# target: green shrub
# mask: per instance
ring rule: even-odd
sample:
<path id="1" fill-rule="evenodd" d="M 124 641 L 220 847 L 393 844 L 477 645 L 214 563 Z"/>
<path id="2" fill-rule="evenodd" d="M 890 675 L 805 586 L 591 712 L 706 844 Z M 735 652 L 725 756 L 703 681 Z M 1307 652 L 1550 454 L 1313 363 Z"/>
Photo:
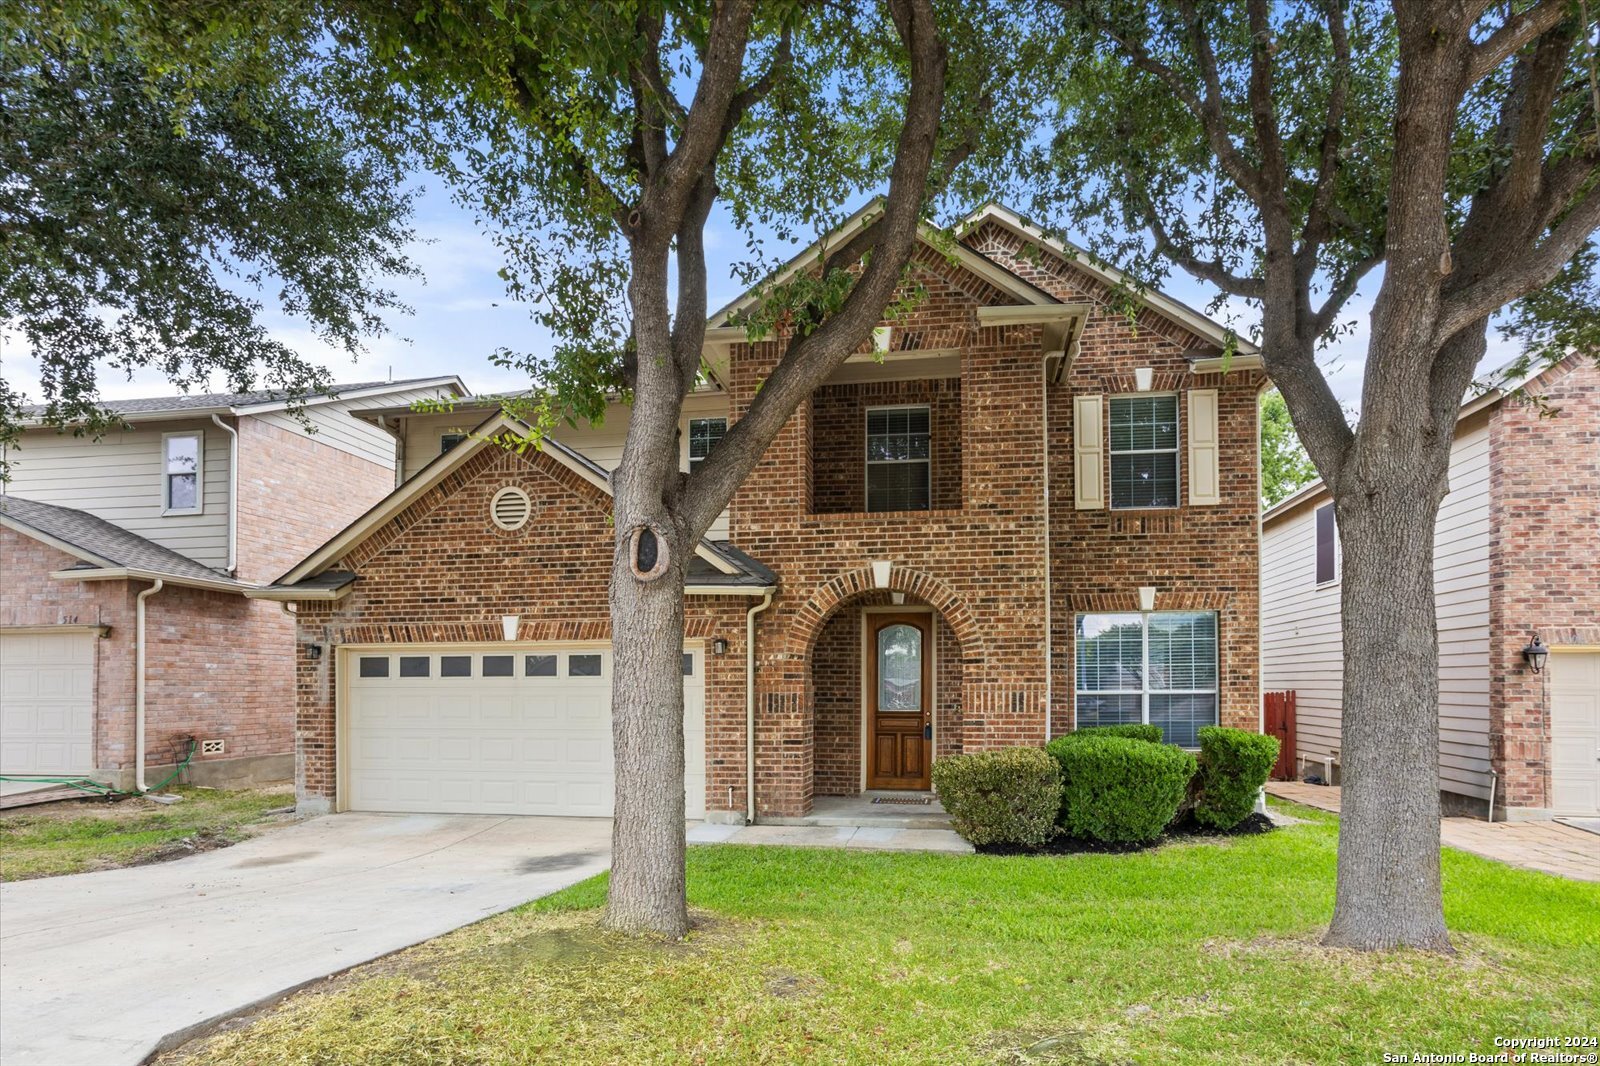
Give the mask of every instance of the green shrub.
<path id="1" fill-rule="evenodd" d="M 1038 849 L 1050 838 L 1060 800 L 1060 771 L 1055 761 L 1038 748 L 1014 748 L 950 756 L 936 761 L 932 769 L 932 783 L 958 834 L 975 846 L 1004 844 Z"/>
<path id="2" fill-rule="evenodd" d="M 1279 738 L 1245 730 L 1207 725 L 1198 731 L 1201 750 L 1193 815 L 1202 824 L 1222 829 L 1232 829 L 1253 812 L 1256 797 L 1278 759 Z"/>
<path id="3" fill-rule="evenodd" d="M 1107 842 L 1137 843 L 1155 840 L 1175 816 L 1197 767 L 1194 757 L 1176 746 L 1150 743 L 1117 736 L 1086 736 L 1063 743 L 1064 737 L 1052 743 L 1050 753 L 1062 771 L 1063 783 L 1058 821 L 1069 834 Z"/>
<path id="4" fill-rule="evenodd" d="M 1134 723 L 1126 724 L 1080 727 L 1067 736 L 1113 736 L 1159 744 L 1163 742 L 1163 732 L 1159 725 Z"/>

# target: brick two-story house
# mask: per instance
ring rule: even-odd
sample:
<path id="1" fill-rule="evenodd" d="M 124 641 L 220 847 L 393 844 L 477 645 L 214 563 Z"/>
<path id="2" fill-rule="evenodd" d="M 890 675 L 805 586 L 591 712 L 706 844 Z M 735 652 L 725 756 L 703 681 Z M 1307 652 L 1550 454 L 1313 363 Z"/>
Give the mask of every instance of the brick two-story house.
<path id="1" fill-rule="evenodd" d="M 253 599 L 251 594 L 394 489 L 397 437 L 383 426 L 353 416 L 358 411 L 465 393 L 459 378 L 448 377 L 346 385 L 308 400 L 298 417 L 280 395 L 268 393 L 192 395 L 111 402 L 127 427 L 97 438 L 32 423 L 6 452 L 10 478 L 0 493 L 0 775 L 89 776 L 124 788 L 157 782 L 195 741 L 190 779 L 213 786 L 291 777 L 293 770 L 293 623 L 280 604 Z"/>
<path id="2" fill-rule="evenodd" d="M 843 366 L 788 423 L 703 544 L 689 571 L 684 661 L 689 815 L 721 820 L 805 815 L 816 796 L 928 788 L 931 761 L 947 753 L 1042 742 L 1079 724 L 1152 720 L 1185 745 L 1205 723 L 1258 727 L 1257 395 L 1263 383 L 1258 353 L 1203 316 L 1153 291 L 1130 318 L 1118 277 L 994 206 L 971 218 L 955 244 L 925 243 L 914 258 L 922 300 Z M 287 573 L 270 594 L 297 602 L 302 808 L 609 815 L 612 801 L 607 592 L 612 540 L 606 471 L 619 460 L 628 408 L 617 404 L 601 425 L 560 432 L 541 449 L 512 453 L 485 440 L 509 419 L 477 408 L 448 414 L 368 413 L 401 422 L 406 480 L 393 496 Z M 706 357 L 712 384 L 690 396 L 681 428 L 683 470 L 690 470 L 748 405 L 785 342 L 750 343 L 734 320 L 749 297 L 711 318 Z"/>

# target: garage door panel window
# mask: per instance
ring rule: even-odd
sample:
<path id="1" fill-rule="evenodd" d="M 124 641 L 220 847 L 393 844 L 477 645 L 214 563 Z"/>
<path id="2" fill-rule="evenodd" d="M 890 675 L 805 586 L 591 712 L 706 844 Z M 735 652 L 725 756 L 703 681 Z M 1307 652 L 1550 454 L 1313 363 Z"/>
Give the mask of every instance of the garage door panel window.
<path id="1" fill-rule="evenodd" d="M 683 676 L 693 676 L 694 672 L 694 657 L 693 653 L 685 652 L 682 656 L 682 672 Z"/>
<path id="2" fill-rule="evenodd" d="M 426 678 L 431 676 L 431 659 L 427 656 L 401 656 L 399 662 L 399 677 L 404 678 Z"/>
<path id="3" fill-rule="evenodd" d="M 386 656 L 361 656 L 359 664 L 359 675 L 364 678 L 386 678 L 390 676 L 390 659 Z"/>
<path id="4" fill-rule="evenodd" d="M 458 656 L 441 656 L 440 663 L 440 676 L 445 678 L 468 677 L 473 676 L 472 665 L 472 656 L 468 655 Z"/>
<path id="5" fill-rule="evenodd" d="M 482 659 L 482 676 L 486 678 L 513 677 L 515 672 L 515 657 L 511 655 L 485 655 Z"/>
<path id="6" fill-rule="evenodd" d="M 575 654 L 568 657 L 568 677 L 602 677 L 602 657 L 598 654 Z"/>
<path id="7" fill-rule="evenodd" d="M 557 673 L 557 655 L 526 655 L 525 660 L 525 677 L 554 677 Z"/>

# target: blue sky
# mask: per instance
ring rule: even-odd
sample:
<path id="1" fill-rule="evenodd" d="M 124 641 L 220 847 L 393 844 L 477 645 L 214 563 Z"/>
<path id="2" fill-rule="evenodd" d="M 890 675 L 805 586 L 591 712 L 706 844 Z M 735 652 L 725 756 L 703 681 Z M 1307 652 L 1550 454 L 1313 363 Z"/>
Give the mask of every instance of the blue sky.
<path id="1" fill-rule="evenodd" d="M 417 205 L 416 227 L 420 241 L 411 251 L 422 272 L 416 279 L 400 279 L 396 288 L 416 313 L 394 316 L 392 333 L 370 340 L 367 352 L 357 361 L 322 344 L 303 324 L 270 310 L 265 319 L 272 334 L 331 370 L 334 380 L 352 382 L 458 373 L 476 393 L 526 387 L 526 379 L 490 365 L 487 355 L 502 346 L 535 351 L 549 350 L 550 340 L 522 306 L 508 301 L 497 273 L 502 261 L 492 242 L 436 181 L 425 184 Z M 1358 405 L 1371 301 L 1381 275 L 1375 273 L 1347 307 L 1346 316 L 1357 326 L 1324 354 L 1325 368 L 1337 397 L 1353 412 Z M 709 305 L 714 309 L 740 295 L 731 264 L 748 256 L 744 239 L 724 213 L 717 213 L 708 225 Z M 39 399 L 37 367 L 13 334 L 0 350 L 0 373 L 35 400 Z M 105 399 L 168 394 L 173 390 L 157 371 L 141 372 L 131 381 L 105 368 L 99 382 Z M 1164 287 L 1171 295 L 1196 308 L 1205 309 L 1213 295 L 1213 290 L 1177 271 Z M 1498 367 L 1515 352 L 1493 335 L 1485 367 Z M 799 248 L 786 248 L 768 236 L 764 253 L 768 259 L 784 259 Z M 1253 322 L 1253 313 L 1239 303 L 1232 325 L 1244 332 Z"/>

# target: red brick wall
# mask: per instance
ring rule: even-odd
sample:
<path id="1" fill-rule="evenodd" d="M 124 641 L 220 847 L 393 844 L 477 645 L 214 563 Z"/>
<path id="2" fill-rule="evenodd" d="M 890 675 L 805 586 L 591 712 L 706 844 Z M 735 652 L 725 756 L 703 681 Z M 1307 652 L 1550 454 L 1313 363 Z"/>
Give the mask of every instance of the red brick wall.
<path id="1" fill-rule="evenodd" d="M 181 738 L 224 739 L 225 751 L 213 761 L 289 753 L 294 714 L 293 689 L 285 670 L 293 625 L 273 604 L 253 604 L 241 596 L 168 586 L 146 600 L 146 764 L 153 766 L 170 762 L 186 748 Z M 0 625 L 103 624 L 111 627 L 107 637 L 97 642 L 95 761 L 100 770 L 130 769 L 135 763 L 135 594 L 151 586 L 146 582 L 113 581 L 83 582 L 53 580 L 49 573 L 75 565 L 75 558 L 8 529 L 0 531 Z M 197 753 L 195 763 L 208 761 Z"/>
<path id="2" fill-rule="evenodd" d="M 1600 422 L 1600 370 L 1581 356 L 1573 356 L 1530 386 L 1530 391 L 1543 396 L 1555 414 L 1541 418 L 1538 408 L 1509 401 L 1499 404 L 1490 422 L 1490 729 L 1491 755 L 1506 807 L 1545 808 L 1549 806 L 1549 678 L 1561 663 L 1555 654 L 1545 674 L 1534 675 L 1520 653 L 1536 631 L 1547 645 L 1600 645 Z"/>
<path id="3" fill-rule="evenodd" d="M 1075 361 L 1060 383 L 1050 388 L 1051 559 L 1054 666 L 1052 733 L 1057 736 L 1072 729 L 1076 615 L 1081 612 L 1138 611 L 1138 587 L 1156 587 L 1156 610 L 1204 610 L 1218 612 L 1220 724 L 1259 729 L 1259 678 L 1258 395 L 1265 379 L 1256 371 L 1197 376 L 1189 373 L 1185 353 L 1213 347 L 1180 327 L 1146 310 L 1132 329 L 1109 290 L 1053 256 L 1028 254 L 1019 239 L 996 226 L 986 226 L 971 238 L 979 250 L 1063 301 L 1095 303 Z M 1154 370 L 1152 391 L 1179 393 L 1180 507 L 1148 510 L 1075 509 L 1072 396 L 1135 393 L 1133 370 L 1139 366 Z M 1222 504 L 1201 506 L 1188 505 L 1186 389 L 1218 389 Z"/>
<path id="4" fill-rule="evenodd" d="M 930 503 L 933 510 L 961 508 L 962 450 L 960 379 L 948 379 L 856 383 L 825 386 L 817 390 L 811 401 L 813 511 L 817 513 L 858 513 L 865 510 L 865 420 L 868 407 L 926 404 L 930 409 Z"/>
<path id="5" fill-rule="evenodd" d="M 501 616 L 521 615 L 520 639 L 534 641 L 604 640 L 609 637 L 607 594 L 612 542 L 608 496 L 542 452 L 517 455 L 488 446 L 345 557 L 344 564 L 360 575 L 352 593 L 340 602 L 300 604 L 299 625 L 297 747 L 302 798 L 335 801 L 335 646 L 343 644 L 501 641 Z M 752 603 L 739 596 L 689 597 L 685 630 L 690 639 L 729 641 L 725 655 L 706 655 L 707 807 L 716 810 L 744 808 L 744 611 Z M 523 488 L 533 504 L 532 518 L 516 532 L 502 530 L 489 519 L 489 505 L 494 493 L 510 484 Z M 324 646 L 324 654 L 314 660 L 306 648 L 311 642 Z"/>
<path id="6" fill-rule="evenodd" d="M 239 418 L 238 577 L 248 581 L 274 581 L 385 497 L 394 489 L 395 466 L 375 463 L 304 435 L 289 432 L 257 418 Z"/>
<path id="7" fill-rule="evenodd" d="M 819 634 L 815 651 L 814 704 L 815 790 L 818 795 L 848 796 L 859 793 L 861 786 L 862 714 L 862 640 L 861 617 L 858 611 L 844 610 L 834 615 Z"/>

